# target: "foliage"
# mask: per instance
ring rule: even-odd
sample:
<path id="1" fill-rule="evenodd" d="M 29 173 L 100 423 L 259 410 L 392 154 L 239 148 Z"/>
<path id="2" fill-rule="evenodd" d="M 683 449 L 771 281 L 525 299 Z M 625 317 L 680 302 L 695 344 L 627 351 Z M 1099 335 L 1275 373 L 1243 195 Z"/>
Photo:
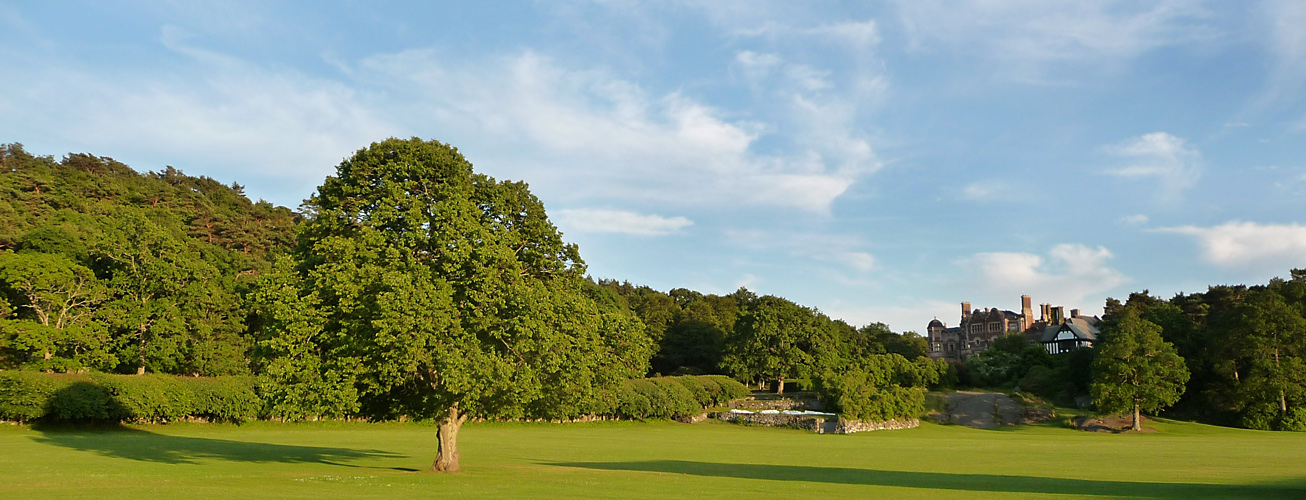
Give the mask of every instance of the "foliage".
<path id="1" fill-rule="evenodd" d="M 752 303 L 738 321 L 728 341 L 722 364 L 737 380 L 775 380 L 782 386 L 784 379 L 806 376 L 811 369 L 821 332 L 815 313 L 790 301 L 775 296 L 764 296 Z"/>
<path id="2" fill-rule="evenodd" d="M 1134 411 L 1136 431 L 1139 427 L 1137 418 L 1139 410 L 1153 412 L 1175 403 L 1183 392 L 1190 375 L 1182 359 L 1171 344 L 1161 339 L 1161 327 L 1138 316 L 1136 312 L 1130 311 L 1103 331 L 1103 339 L 1096 348 L 1097 354 L 1093 365 L 1094 381 L 1091 387 L 1094 404 L 1102 411 L 1111 412 Z"/>
<path id="3" fill-rule="evenodd" d="M 238 422 L 259 418 L 262 404 L 253 378 L 240 376 L 222 377 L 184 377 L 154 374 L 139 376 L 100 374 L 83 375 L 65 374 L 50 374 L 27 371 L 0 371 L 0 419 L 20 421 L 44 420 L 65 421 L 164 422 L 188 418 Z"/>
<path id="4" fill-rule="evenodd" d="M 285 251 L 292 239 L 294 215 L 289 209 L 247 199 L 239 185 L 224 185 L 206 177 L 189 177 L 170 167 L 156 173 L 141 174 L 109 158 L 73 153 L 58 161 L 29 154 L 18 143 L 0 146 L 4 169 L 0 169 L 0 317 L 0 366 L 67 372 L 104 371 L 181 373 L 210 375 L 246 373 L 254 326 L 246 324 L 249 312 L 243 299 L 251 277 L 265 270 L 272 256 Z"/>
<path id="5" fill-rule="evenodd" d="M 925 399 L 923 390 L 926 386 L 937 384 L 948 369 L 946 362 L 936 361 L 912 362 L 898 354 L 882 354 L 868 356 L 839 369 L 824 371 L 814 378 L 814 387 L 822 402 L 828 407 L 851 419 L 882 420 L 918 417 L 924 410 Z"/>
<path id="6" fill-rule="evenodd" d="M 734 380 L 723 376 L 677 376 L 627 380 L 618 387 L 606 391 L 604 407 L 596 409 L 595 414 L 634 419 L 660 418 L 665 419 L 681 419 L 701 413 L 705 407 L 727 404 L 731 400 L 745 398 L 749 393 L 746 387 Z"/>

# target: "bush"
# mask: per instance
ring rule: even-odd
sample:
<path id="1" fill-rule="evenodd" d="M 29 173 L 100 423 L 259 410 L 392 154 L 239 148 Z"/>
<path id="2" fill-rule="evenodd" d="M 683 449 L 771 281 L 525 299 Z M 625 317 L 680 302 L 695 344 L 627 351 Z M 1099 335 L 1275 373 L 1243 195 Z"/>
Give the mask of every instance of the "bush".
<path id="1" fill-rule="evenodd" d="M 256 391 L 256 382 L 253 377 L 243 376 L 230 376 L 226 377 L 183 377 L 179 378 L 194 394 L 194 406 L 189 416 L 205 418 L 211 420 L 237 422 L 256 419 L 259 415 L 262 403 Z"/>
<path id="2" fill-rule="evenodd" d="M 635 389 L 635 384 L 631 381 L 625 381 L 616 391 L 617 402 L 613 407 L 612 415 L 635 419 L 642 419 L 650 417 L 652 412 L 652 404 L 648 397 L 645 396 Z"/>
<path id="3" fill-rule="evenodd" d="M 1021 390 L 1046 398 L 1054 398 L 1060 393 L 1063 385 L 1061 376 L 1054 370 L 1048 367 L 1041 365 L 1036 365 L 1029 369 L 1026 375 L 1020 379 L 1018 383 Z"/>
<path id="4" fill-rule="evenodd" d="M 700 408 L 711 406 L 715 403 L 715 398 L 707 390 L 704 383 L 695 376 L 679 376 L 668 379 L 681 385 L 689 391 L 697 403 Z"/>
<path id="5" fill-rule="evenodd" d="M 858 369 L 854 369 L 838 375 L 825 375 L 818 385 L 818 395 L 825 404 L 839 413 L 843 417 L 851 419 L 880 421 L 903 418 L 915 418 L 925 411 L 925 399 L 923 390 L 892 385 L 880 387 L 875 384 L 873 375 Z"/>
<path id="6" fill-rule="evenodd" d="M 122 421 L 162 423 L 193 415 L 195 408 L 195 393 L 176 376 L 150 374 L 144 375 L 122 375 L 94 374 L 89 377 L 108 392 L 113 401 L 109 417 Z"/>
<path id="7" fill-rule="evenodd" d="M 40 419 L 66 421 L 107 420 L 112 421 L 161 422 L 191 417 L 237 422 L 257 418 L 262 405 L 252 378 L 239 376 L 203 378 L 162 375 L 112 375 L 106 374 L 72 375 L 19 371 L 0 371 L 0 419 L 24 422 Z"/>
<path id="8" fill-rule="evenodd" d="M 45 374 L 35 372 L 19 371 L 1 371 L 0 376 L 0 420 L 26 422 L 43 417 L 46 412 L 47 403 L 58 387 L 53 378 Z"/>
<path id="9" fill-rule="evenodd" d="M 47 403 L 47 419 L 67 421 L 108 420 L 115 419 L 114 402 L 112 397 L 105 388 L 83 377 L 76 379 L 68 379 L 65 384 L 51 395 Z"/>
<path id="10" fill-rule="evenodd" d="M 716 383 L 721 389 L 721 394 L 717 400 L 717 404 L 725 404 L 732 400 L 745 398 L 750 395 L 749 389 L 741 383 L 732 378 L 721 375 L 708 375 L 701 378 L 710 380 Z"/>
<path id="11" fill-rule="evenodd" d="M 677 376 L 627 380 L 614 390 L 601 393 L 593 404 L 596 413 L 634 419 L 659 418 L 671 419 L 688 417 L 700 413 L 706 406 L 719 405 L 747 395 L 749 391 L 741 384 L 725 376 Z"/>

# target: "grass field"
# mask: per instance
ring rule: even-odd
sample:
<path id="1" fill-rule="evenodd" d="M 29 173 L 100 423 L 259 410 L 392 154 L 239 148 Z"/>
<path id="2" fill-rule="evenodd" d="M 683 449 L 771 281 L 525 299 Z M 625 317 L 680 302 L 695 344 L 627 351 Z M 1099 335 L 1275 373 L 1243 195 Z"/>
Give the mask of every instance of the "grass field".
<path id="1" fill-rule="evenodd" d="M 0 498 L 127 498 L 138 500 L 169 498 L 724 498 L 1099 498 L 1124 497 L 1192 500 L 1206 498 L 1306 498 L 1306 434 L 1261 432 L 1168 422 L 1155 423 L 1160 432 L 1148 434 L 1093 434 L 1045 425 L 988 430 L 925 424 L 919 429 L 844 435 L 819 435 L 793 430 L 739 426 L 710 422 L 696 424 L 611 422 L 583 424 L 468 424 L 461 434 L 462 474 L 422 474 L 434 456 L 434 427 L 412 424 L 281 424 L 136 426 L 120 430 L 42 430 L 0 425 Z"/>

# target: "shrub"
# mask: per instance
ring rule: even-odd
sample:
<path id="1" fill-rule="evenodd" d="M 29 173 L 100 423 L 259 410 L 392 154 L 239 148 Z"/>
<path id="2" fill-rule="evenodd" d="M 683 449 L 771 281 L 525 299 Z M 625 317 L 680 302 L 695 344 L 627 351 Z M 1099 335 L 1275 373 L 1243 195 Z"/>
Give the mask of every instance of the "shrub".
<path id="1" fill-rule="evenodd" d="M 47 417 L 52 420 L 74 421 L 97 420 L 110 420 L 115 418 L 113 399 L 106 389 L 86 378 L 79 377 L 75 379 L 67 379 L 63 385 L 50 396 L 47 402 Z"/>
<path id="2" fill-rule="evenodd" d="M 674 378 L 665 377 L 661 378 L 649 379 L 653 384 L 657 386 L 664 396 L 662 401 L 665 406 L 660 412 L 663 418 L 679 418 L 691 416 L 700 412 L 703 408 L 691 391 Z"/>
<path id="3" fill-rule="evenodd" d="M 616 392 L 618 402 L 613 407 L 613 414 L 617 416 L 621 416 L 634 419 L 642 419 L 650 417 L 652 412 L 652 404 L 648 397 L 636 390 L 634 381 L 627 381 L 619 386 Z"/>
<path id="4" fill-rule="evenodd" d="M 25 422 L 45 416 L 47 404 L 51 396 L 57 389 L 54 379 L 46 374 L 24 371 L 0 371 L 0 419 L 21 422 Z"/>
<path id="5" fill-rule="evenodd" d="M 699 408 L 701 408 L 713 405 L 715 400 L 712 396 L 706 389 L 703 382 L 697 376 L 689 376 L 687 375 L 674 377 L 669 379 L 681 385 L 691 393 Z"/>
<path id="6" fill-rule="evenodd" d="M 720 399 L 717 400 L 717 404 L 725 404 L 731 400 L 744 398 L 750 395 L 749 389 L 741 383 L 732 378 L 721 375 L 707 375 L 702 378 L 713 380 L 722 390 Z"/>
<path id="7" fill-rule="evenodd" d="M 92 374 L 91 379 L 106 390 L 113 399 L 110 417 L 123 421 L 152 422 L 165 422 L 194 415 L 195 405 L 195 393 L 175 376 L 149 374 L 145 375 L 122 375 Z"/>
<path id="8" fill-rule="evenodd" d="M 1061 391 L 1062 385 L 1061 378 L 1057 372 L 1050 368 L 1042 365 L 1037 365 L 1030 368 L 1026 375 L 1018 381 L 1020 389 L 1046 398 L 1053 398 Z"/>
<path id="9" fill-rule="evenodd" d="M 226 377 L 180 377 L 179 380 L 189 387 L 194 396 L 192 410 L 189 415 L 214 420 L 236 422 L 256 419 L 259 415 L 262 404 L 255 389 L 256 383 L 254 377 L 240 376 L 230 376 Z"/>
<path id="10" fill-rule="evenodd" d="M 894 354 L 883 356 L 871 356 L 866 361 L 866 365 L 853 365 L 839 372 L 827 371 L 815 379 L 818 396 L 827 407 L 836 411 L 846 418 L 878 421 L 902 418 L 914 418 L 925 412 L 925 399 L 923 389 L 897 386 L 901 381 L 912 381 L 923 384 L 937 382 L 937 378 L 923 377 L 916 371 L 923 366 L 908 362 Z"/>

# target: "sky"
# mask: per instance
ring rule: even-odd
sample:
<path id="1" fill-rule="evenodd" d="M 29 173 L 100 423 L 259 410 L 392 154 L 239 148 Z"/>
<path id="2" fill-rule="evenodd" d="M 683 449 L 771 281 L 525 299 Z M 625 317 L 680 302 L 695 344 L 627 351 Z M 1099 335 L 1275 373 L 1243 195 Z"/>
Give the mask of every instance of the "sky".
<path id="1" fill-rule="evenodd" d="M 33 154 L 89 153 L 119 160 L 142 172 L 170 167 L 243 185 L 250 196 L 297 208 L 347 155 L 387 137 L 435 139 L 456 146 L 481 173 L 528 182 L 568 241 L 578 243 L 591 275 L 651 286 L 728 294 L 739 287 L 784 297 L 857 325 L 883 321 L 896 331 L 922 331 L 932 318 L 956 324 L 962 302 L 1019 311 L 1020 297 L 1099 315 L 1105 299 L 1145 289 L 1164 298 L 1217 284 L 1262 283 L 1306 262 L 1306 1 L 923 0 L 868 2 L 562 0 L 545 2 L 75 2 L 0 1 L 0 143 L 21 143 Z"/>

